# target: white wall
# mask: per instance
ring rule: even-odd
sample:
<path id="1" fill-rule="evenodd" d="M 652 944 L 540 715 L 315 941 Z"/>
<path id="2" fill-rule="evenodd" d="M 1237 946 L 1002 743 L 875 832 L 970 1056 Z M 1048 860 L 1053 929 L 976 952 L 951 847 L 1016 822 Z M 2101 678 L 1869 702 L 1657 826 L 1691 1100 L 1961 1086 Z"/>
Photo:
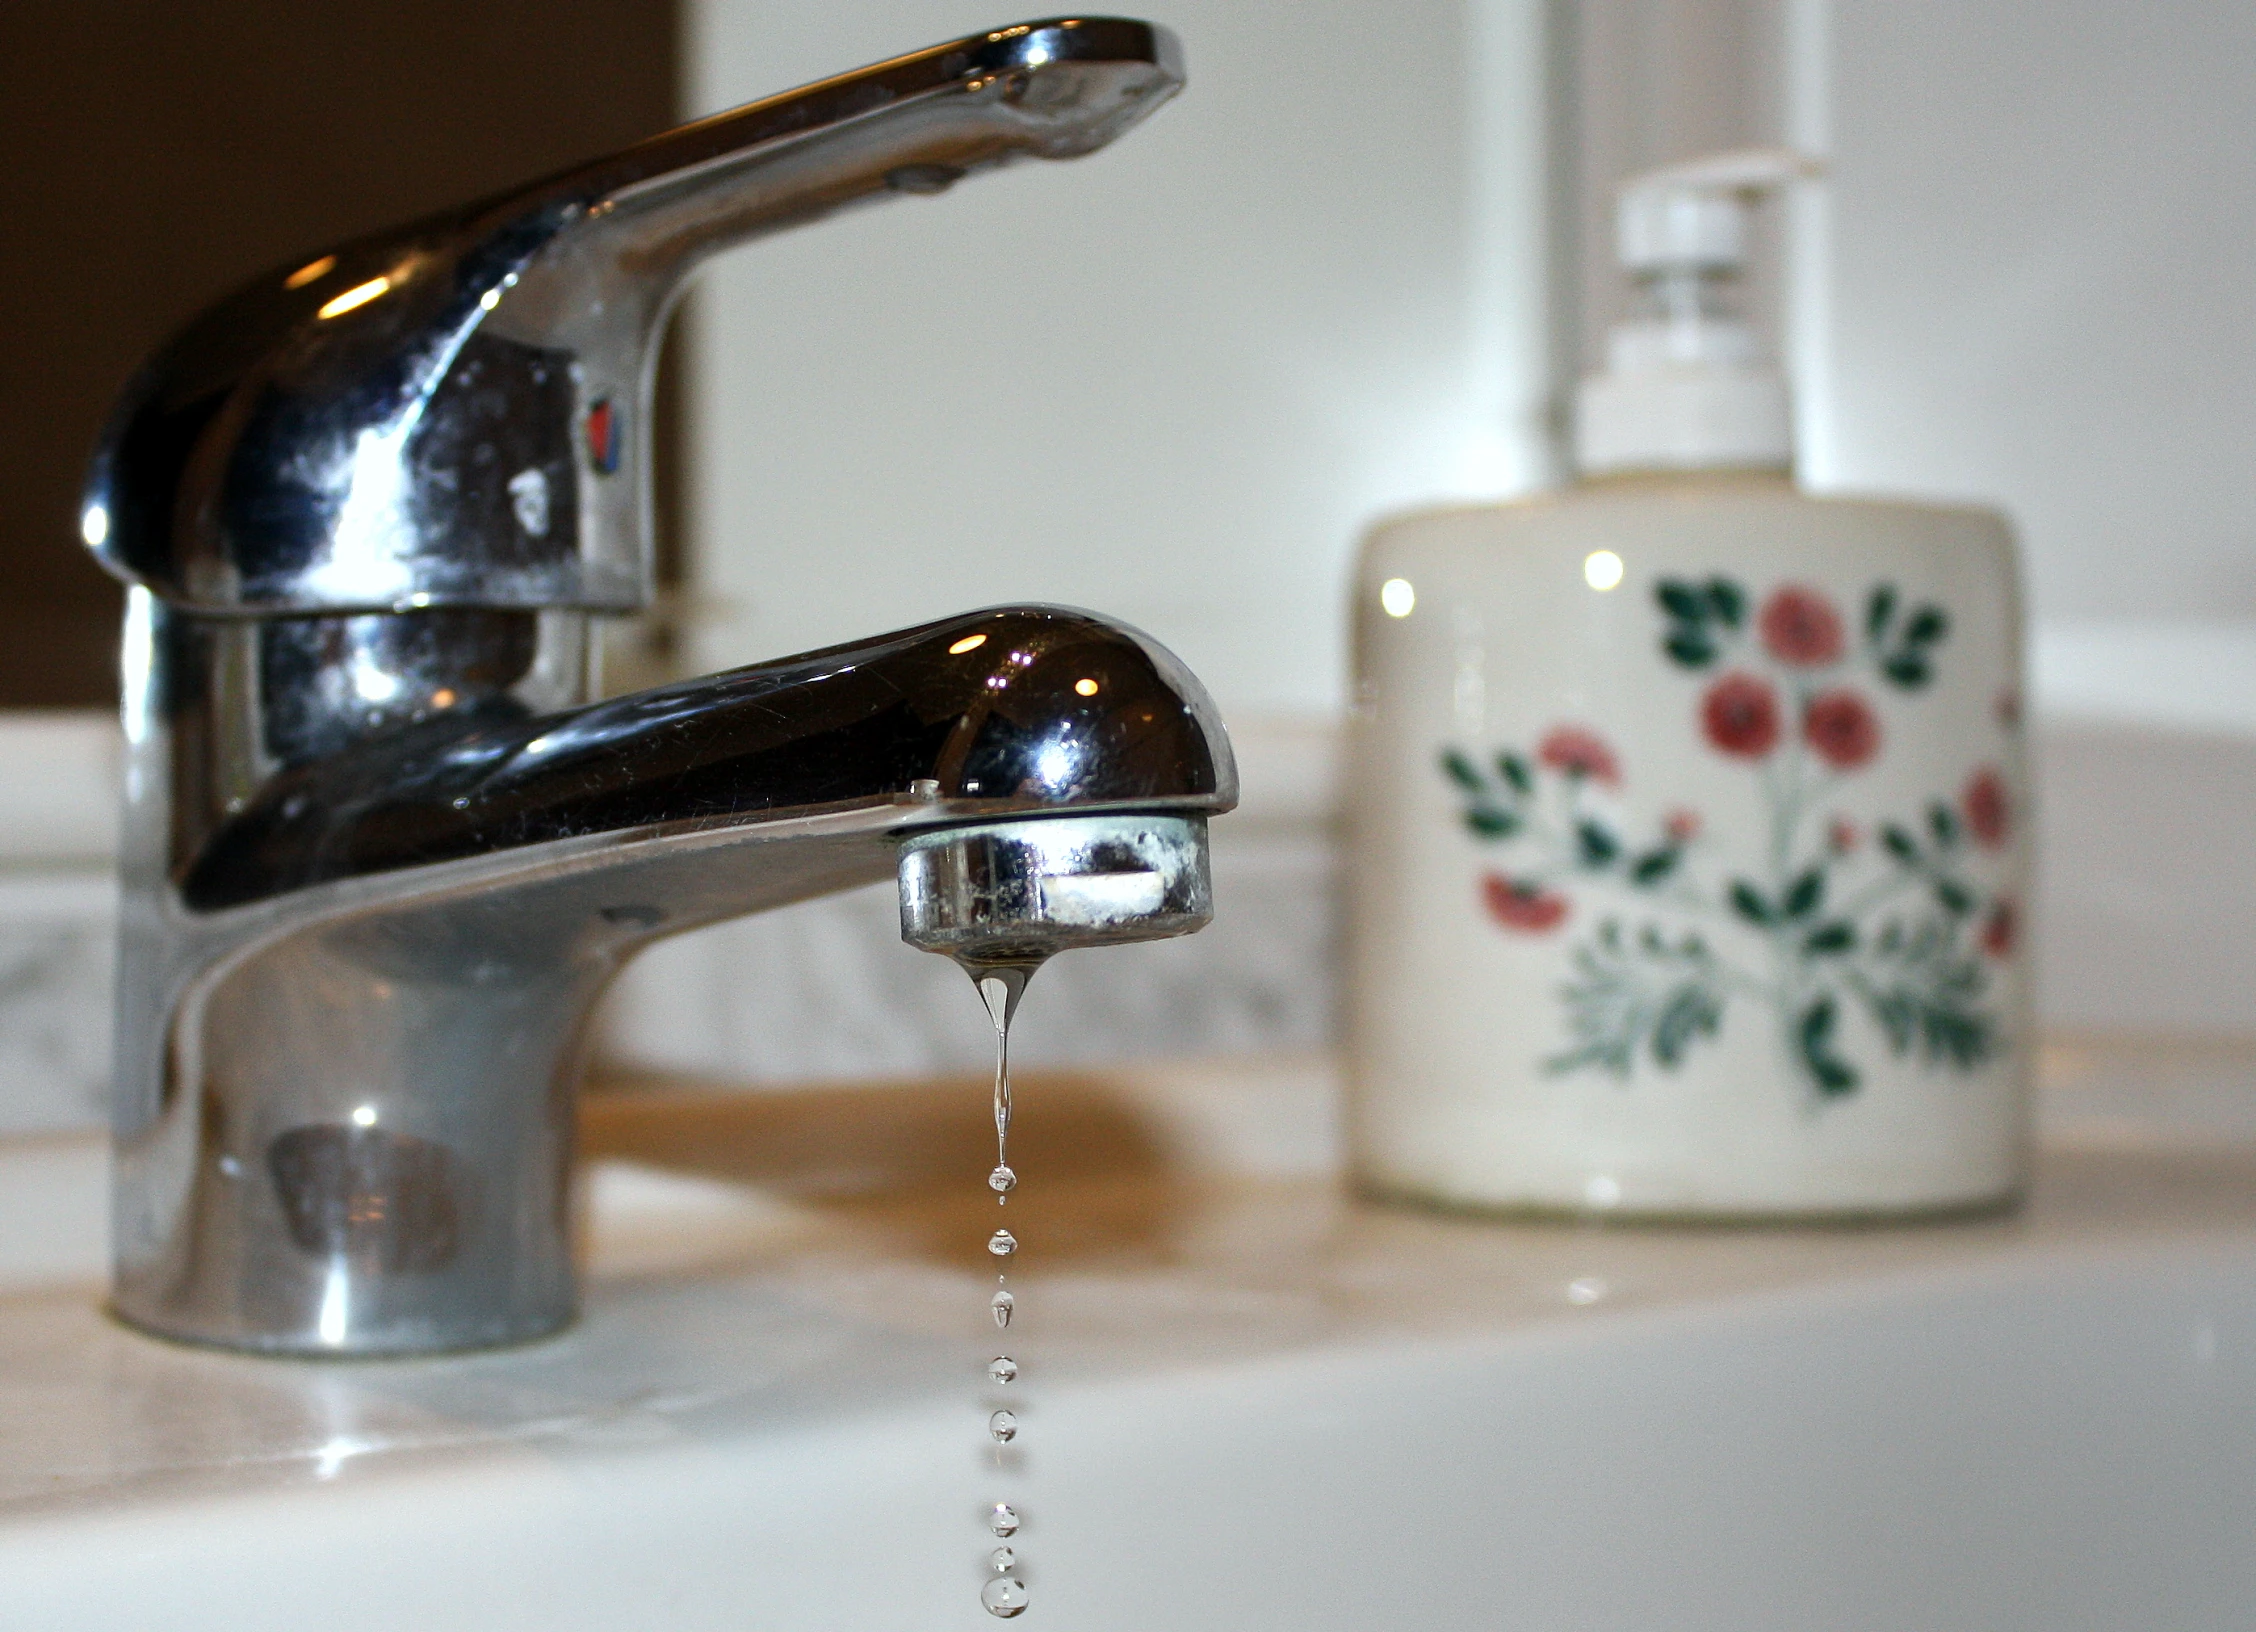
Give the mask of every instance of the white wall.
<path id="1" fill-rule="evenodd" d="M 1811 358 L 1810 474 L 1826 485 L 2001 501 L 2024 530 L 2034 613 L 2042 626 L 2127 617 L 2211 620 L 2256 616 L 2256 48 L 2256 7 L 2242 0 L 1803 0 L 1803 133 L 1831 152 L 1823 323 Z"/>
<path id="2" fill-rule="evenodd" d="M 1470 15 L 1461 0 L 1174 0 L 1151 11 L 1185 40 L 1191 88 L 1108 152 L 975 178 L 942 199 L 900 201 L 728 256 L 705 275 L 693 390 L 693 546 L 713 609 L 695 655 L 713 664 L 748 661 L 1005 600 L 1061 600 L 1126 616 L 1178 650 L 1231 710 L 1328 710 L 1340 699 L 1343 566 L 1357 530 L 1374 512 L 1420 499 L 1524 485 L 1540 475 L 1543 320 L 1536 283 L 1542 203 L 1537 0 L 1504 0 Z M 757 0 L 692 0 L 688 64 L 698 112 L 1016 18 L 995 0 L 868 0 L 850 7 Z"/>

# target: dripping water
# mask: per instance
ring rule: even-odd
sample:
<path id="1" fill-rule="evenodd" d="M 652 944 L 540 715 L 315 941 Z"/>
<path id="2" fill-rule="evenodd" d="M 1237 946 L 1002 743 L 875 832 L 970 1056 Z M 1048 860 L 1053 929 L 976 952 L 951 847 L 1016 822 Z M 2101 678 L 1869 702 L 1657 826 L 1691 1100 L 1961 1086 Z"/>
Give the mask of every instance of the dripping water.
<path id="1" fill-rule="evenodd" d="M 1009 1062 L 1009 1026 L 1039 959 L 1016 963 L 964 963 L 994 1026 L 997 1052 L 992 1101 L 997 1153 L 987 1181 L 999 1208 L 1006 1208 L 1019 1178 L 1010 1164 L 1009 1143 L 1013 1107 Z M 1025 1583 L 1016 1573 L 1020 1562 L 1014 1546 L 1000 1544 L 986 1556 L 990 1574 L 980 1591 L 983 1608 L 999 1618 L 1013 1618 L 1027 1610 L 1029 1600 Z M 1020 1244 L 1008 1227 L 996 1227 L 985 1244 L 996 1266 L 996 1282 L 987 1307 L 998 1332 L 1009 1329 L 1017 1306 L 1008 1282 L 1008 1268 Z M 987 1432 L 994 1446 L 998 1471 L 1003 1465 L 1003 1447 L 1015 1440 L 1020 1429 L 1015 1411 L 996 1408 L 987 1418 Z M 1022 1519 L 1011 1503 L 997 1501 L 989 1510 L 988 1528 L 999 1541 L 1016 1534 Z M 1016 1359 L 1000 1353 L 989 1360 L 988 1377 L 996 1386 L 1014 1385 L 1020 1373 Z"/>
<path id="2" fill-rule="evenodd" d="M 1023 1582 L 1007 1575 L 999 1575 L 988 1580 L 982 1589 L 981 1598 L 983 1604 L 991 1614 L 1004 1618 L 1014 1617 L 1024 1611 L 1028 1603 L 1028 1597 Z"/>

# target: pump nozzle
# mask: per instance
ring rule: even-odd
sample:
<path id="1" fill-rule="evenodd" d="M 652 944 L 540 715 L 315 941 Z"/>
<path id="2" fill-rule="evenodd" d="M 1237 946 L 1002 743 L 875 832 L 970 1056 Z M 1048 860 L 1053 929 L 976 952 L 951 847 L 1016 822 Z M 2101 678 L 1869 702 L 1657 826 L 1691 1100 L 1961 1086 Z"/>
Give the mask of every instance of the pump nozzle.
<path id="1" fill-rule="evenodd" d="M 1616 226 L 1619 261 L 1644 290 L 1647 312 L 1611 331 L 1607 372 L 1584 379 L 1578 393 L 1576 460 L 1585 474 L 1642 469 L 1784 469 L 1792 463 L 1787 385 L 1773 363 L 1760 356 L 1751 326 L 1725 306 L 1721 287 L 1746 265 L 1749 206 L 1762 194 L 1823 171 L 1820 162 L 1787 148 L 1757 148 L 1712 155 L 1634 175 L 1620 189 Z"/>
<path id="2" fill-rule="evenodd" d="M 1670 268 L 1738 270 L 1745 262 L 1747 207 L 1756 197 L 1797 180 L 1823 175 L 1823 163 L 1787 148 L 1754 148 L 1718 154 L 1652 170 L 1629 179 L 1620 190 L 1617 214 L 1617 247 L 1622 266 L 1640 274 Z"/>

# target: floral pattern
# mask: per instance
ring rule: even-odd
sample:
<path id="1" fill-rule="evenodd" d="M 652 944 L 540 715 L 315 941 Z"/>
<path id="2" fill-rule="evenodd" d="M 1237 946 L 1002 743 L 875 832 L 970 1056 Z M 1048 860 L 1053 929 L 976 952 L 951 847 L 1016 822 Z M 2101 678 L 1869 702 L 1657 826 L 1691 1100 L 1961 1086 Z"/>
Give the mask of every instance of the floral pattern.
<path id="1" fill-rule="evenodd" d="M 1483 763 L 1453 747 L 1441 766 L 1462 797 L 1465 828 L 1501 858 L 1479 878 L 1480 906 L 1504 934 L 1550 936 L 1588 914 L 1561 997 L 1566 1044 L 1544 1063 L 1554 1074 L 1596 1069 L 1627 1079 L 1643 1060 L 1672 1072 L 1742 1004 L 1768 1011 L 1781 1045 L 1817 1101 L 1854 1094 L 1866 1076 L 1842 1024 L 1854 1007 L 1894 1056 L 1961 1073 L 1983 1066 L 2007 1045 L 1991 967 L 2015 955 L 2017 904 L 1981 882 L 1987 858 L 2010 845 L 2015 811 L 2000 768 L 1976 765 L 1954 797 L 1934 796 L 1917 815 L 1859 821 L 1838 802 L 1886 750 L 1875 687 L 1915 698 L 1930 682 L 1951 625 L 1941 605 L 1907 604 L 1892 583 L 1873 587 L 1855 635 L 1827 592 L 1803 583 L 1778 584 L 1754 607 L 1740 583 L 1720 575 L 1700 582 L 1664 578 L 1655 587 L 1662 653 L 1686 678 L 1703 678 L 1693 716 L 1707 747 L 1757 778 L 1768 826 L 1748 856 L 1733 856 L 1694 808 L 1672 805 L 1647 835 L 1633 835 L 1614 801 L 1625 780 L 1622 762 L 1602 733 L 1569 721 L 1546 731 L 1531 755 L 1507 747 Z M 1999 726 L 2010 731 L 2016 717 L 2001 704 Z"/>
<path id="2" fill-rule="evenodd" d="M 1741 758 L 1762 759 L 1776 746 L 1780 733 L 1778 701 L 1774 689 L 1766 682 L 1744 673 L 1726 675 L 1708 690 L 1701 702 L 1701 720 L 1706 739 L 1720 752 Z"/>

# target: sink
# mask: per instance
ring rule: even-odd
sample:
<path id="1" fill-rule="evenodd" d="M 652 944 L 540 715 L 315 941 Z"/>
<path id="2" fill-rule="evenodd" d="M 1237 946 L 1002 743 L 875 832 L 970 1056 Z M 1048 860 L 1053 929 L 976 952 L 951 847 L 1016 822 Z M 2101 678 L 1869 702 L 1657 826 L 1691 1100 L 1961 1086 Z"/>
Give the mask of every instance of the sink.
<path id="1" fill-rule="evenodd" d="M 2125 1136 L 2116 1119 L 2055 1132 L 2031 1207 L 2013 1219 L 1900 1229 L 1667 1232 L 1490 1223 L 1362 1206 L 1326 1173 L 1325 1062 L 1310 1059 L 1039 1078 L 1022 1084 L 1017 1130 L 1022 1453 L 1001 1470 L 982 1452 L 989 1328 L 975 1246 L 995 1212 L 979 1193 L 982 1087 L 973 1081 L 753 1097 L 648 1089 L 592 1102 L 588 1309 L 566 1336 L 516 1351 L 410 1361 L 291 1364 L 167 1346 L 112 1326 L 98 1311 L 98 1162 L 86 1142 L 51 1139 L 0 1151 L 0 1215 L 18 1254 L 0 1262 L 0 1623 L 12 1628 L 469 1629 L 979 1627 L 983 1504 L 1017 1502 L 1034 1624 L 1079 1629 L 1457 1627 L 1676 1629 L 2123 1629 L 2247 1624 L 2256 1584 L 2256 1146 Z"/>

